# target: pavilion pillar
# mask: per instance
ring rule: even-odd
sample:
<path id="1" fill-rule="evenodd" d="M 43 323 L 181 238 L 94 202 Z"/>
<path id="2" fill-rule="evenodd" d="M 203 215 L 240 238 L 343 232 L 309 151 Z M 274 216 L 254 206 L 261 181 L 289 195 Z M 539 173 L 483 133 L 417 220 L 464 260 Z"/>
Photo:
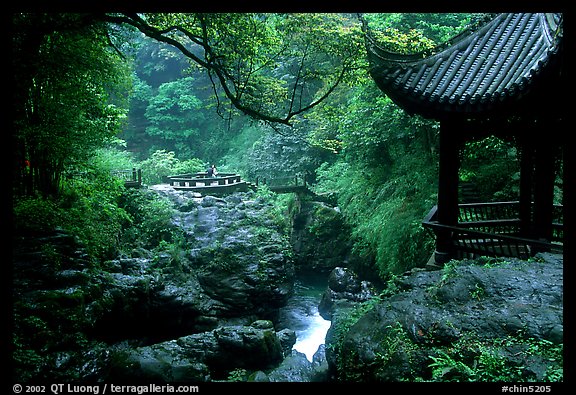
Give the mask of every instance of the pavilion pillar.
<path id="1" fill-rule="evenodd" d="M 458 190 L 459 170 L 460 162 L 459 158 L 460 140 L 458 136 L 458 123 L 451 121 L 445 120 L 440 122 L 439 147 L 439 171 L 437 215 L 438 222 L 442 225 L 456 226 L 458 222 Z M 443 264 L 453 258 L 454 248 L 452 237 L 452 231 L 445 229 L 439 229 L 436 234 L 436 243 L 435 260 L 437 264 Z"/>
<path id="2" fill-rule="evenodd" d="M 553 206 L 555 171 L 556 150 L 551 145 L 540 142 L 535 151 L 535 169 L 534 173 L 535 177 L 534 204 L 534 238 L 551 242 L 552 236 Z"/>
<path id="3" fill-rule="evenodd" d="M 520 189 L 519 204 L 520 236 L 529 238 L 532 237 L 533 231 L 532 211 L 534 166 L 534 146 L 528 141 L 523 141 L 520 150 Z"/>

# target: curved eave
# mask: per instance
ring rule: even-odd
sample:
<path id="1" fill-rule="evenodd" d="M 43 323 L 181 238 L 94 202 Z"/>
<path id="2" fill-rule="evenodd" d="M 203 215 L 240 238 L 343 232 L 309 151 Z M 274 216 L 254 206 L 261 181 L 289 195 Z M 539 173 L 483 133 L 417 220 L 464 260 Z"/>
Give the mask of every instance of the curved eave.
<path id="1" fill-rule="evenodd" d="M 377 46 L 370 35 L 366 36 L 371 75 L 381 90 L 406 111 L 437 119 L 458 114 L 473 115 L 505 111 L 524 101 L 540 80 L 552 81 L 546 75 L 558 73 L 557 60 L 562 40 L 562 16 L 547 14 L 500 14 L 475 31 L 465 31 L 451 40 L 450 45 L 432 55 L 416 54 L 406 55 L 390 53 Z"/>

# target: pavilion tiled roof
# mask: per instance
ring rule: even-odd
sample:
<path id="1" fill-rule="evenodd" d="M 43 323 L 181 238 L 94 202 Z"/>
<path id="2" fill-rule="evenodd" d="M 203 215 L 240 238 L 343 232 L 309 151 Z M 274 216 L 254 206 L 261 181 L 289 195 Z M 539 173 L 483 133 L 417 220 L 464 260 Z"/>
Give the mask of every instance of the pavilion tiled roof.
<path id="1" fill-rule="evenodd" d="M 522 13 L 510 13 L 497 15 L 475 29 L 467 29 L 430 55 L 420 54 L 400 54 L 386 51 L 377 44 L 368 30 L 366 37 L 371 75 L 383 92 L 407 111 L 438 119 L 458 113 L 467 115 L 482 114 L 504 108 L 512 102 L 517 103 L 529 94 L 544 76 L 554 73 L 558 74 L 558 58 L 561 51 L 563 33 L 562 14 Z"/>

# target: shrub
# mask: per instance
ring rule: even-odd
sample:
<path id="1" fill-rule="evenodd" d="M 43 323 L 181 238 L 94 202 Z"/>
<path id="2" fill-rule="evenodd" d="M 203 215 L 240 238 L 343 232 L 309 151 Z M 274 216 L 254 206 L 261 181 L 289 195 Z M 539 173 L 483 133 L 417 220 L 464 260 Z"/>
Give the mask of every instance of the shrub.
<path id="1" fill-rule="evenodd" d="M 129 248 L 140 247 L 153 249 L 159 246 L 163 242 L 169 243 L 175 240 L 176 227 L 172 222 L 173 209 L 168 199 L 148 190 L 128 189 L 123 194 L 121 198 L 120 205 L 127 213 L 130 220 L 124 227 L 121 240 L 123 248 Z"/>
<path id="2" fill-rule="evenodd" d="M 62 213 L 56 201 L 52 199 L 48 199 L 37 197 L 23 197 L 17 199 L 13 205 L 13 209 L 14 227 L 17 232 L 35 231 L 49 231 L 62 224 Z"/>
<path id="3" fill-rule="evenodd" d="M 185 173 L 194 173 L 204 171 L 207 166 L 207 164 L 199 159 L 193 158 L 182 161 L 176 157 L 173 151 L 157 150 L 147 159 L 141 162 L 142 175 L 144 184 L 158 184 L 163 183 L 166 176 Z"/>

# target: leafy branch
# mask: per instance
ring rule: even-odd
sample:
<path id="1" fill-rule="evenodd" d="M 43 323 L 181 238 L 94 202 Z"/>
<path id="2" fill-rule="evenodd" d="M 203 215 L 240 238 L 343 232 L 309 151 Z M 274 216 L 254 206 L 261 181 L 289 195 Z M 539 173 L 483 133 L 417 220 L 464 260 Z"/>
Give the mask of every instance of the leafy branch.
<path id="1" fill-rule="evenodd" d="M 100 14 L 96 17 L 108 23 L 131 26 L 147 36 L 176 48 L 193 63 L 207 71 L 219 109 L 221 104 L 220 95 L 224 95 L 234 108 L 256 120 L 272 124 L 281 124 L 292 126 L 295 117 L 310 110 L 326 100 L 338 86 L 358 70 L 364 68 L 359 27 L 352 24 L 345 24 L 341 16 L 325 14 L 304 15 L 250 14 L 124 14 Z"/>

